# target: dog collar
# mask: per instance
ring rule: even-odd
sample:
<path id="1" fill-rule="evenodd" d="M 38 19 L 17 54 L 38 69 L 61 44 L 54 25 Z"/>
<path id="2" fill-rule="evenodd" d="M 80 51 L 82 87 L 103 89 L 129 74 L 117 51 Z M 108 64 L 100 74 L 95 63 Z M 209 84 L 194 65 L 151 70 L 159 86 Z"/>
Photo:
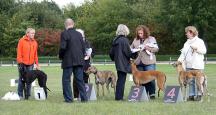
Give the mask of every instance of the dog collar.
<path id="1" fill-rule="evenodd" d="M 92 74 L 97 74 L 97 71 L 94 73 Z"/>

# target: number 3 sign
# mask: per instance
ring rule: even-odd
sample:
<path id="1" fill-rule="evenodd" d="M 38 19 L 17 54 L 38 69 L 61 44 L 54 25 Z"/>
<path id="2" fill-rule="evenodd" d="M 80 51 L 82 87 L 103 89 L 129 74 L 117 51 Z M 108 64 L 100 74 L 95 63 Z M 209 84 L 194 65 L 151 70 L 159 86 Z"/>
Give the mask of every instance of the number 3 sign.
<path id="1" fill-rule="evenodd" d="M 138 86 L 132 86 L 131 89 L 130 93 L 128 97 L 128 101 L 148 101 L 148 97 L 146 92 L 145 87 L 141 86 L 137 87 Z"/>
<path id="2" fill-rule="evenodd" d="M 183 101 L 182 92 L 180 90 L 180 86 L 167 86 L 165 91 L 164 100 L 165 103 L 174 103 L 178 102 Z"/>

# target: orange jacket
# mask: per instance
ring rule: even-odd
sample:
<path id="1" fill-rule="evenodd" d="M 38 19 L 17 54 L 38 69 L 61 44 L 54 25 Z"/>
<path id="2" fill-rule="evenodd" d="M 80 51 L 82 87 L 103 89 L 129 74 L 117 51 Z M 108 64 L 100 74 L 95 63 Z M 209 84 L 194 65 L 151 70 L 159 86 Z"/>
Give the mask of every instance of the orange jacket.
<path id="1" fill-rule="evenodd" d="M 31 41 L 29 37 L 25 35 L 25 36 L 22 37 L 19 41 L 17 48 L 17 63 L 23 63 L 27 65 L 31 65 L 35 63 L 38 67 L 38 55 L 37 53 L 38 45 L 35 39 L 31 39 Z"/>

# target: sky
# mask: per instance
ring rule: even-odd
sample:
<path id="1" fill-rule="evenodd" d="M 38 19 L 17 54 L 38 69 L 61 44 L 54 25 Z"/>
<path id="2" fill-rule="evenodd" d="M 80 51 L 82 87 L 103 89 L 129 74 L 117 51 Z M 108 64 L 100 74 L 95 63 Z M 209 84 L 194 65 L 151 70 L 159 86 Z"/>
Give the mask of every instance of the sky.
<path id="1" fill-rule="evenodd" d="M 60 6 L 61 9 L 64 5 L 71 3 L 75 4 L 75 6 L 80 6 L 83 2 L 84 4 L 84 0 L 51 0 L 53 1 Z M 36 0 L 40 2 L 40 1 L 44 1 L 42 0 Z"/>

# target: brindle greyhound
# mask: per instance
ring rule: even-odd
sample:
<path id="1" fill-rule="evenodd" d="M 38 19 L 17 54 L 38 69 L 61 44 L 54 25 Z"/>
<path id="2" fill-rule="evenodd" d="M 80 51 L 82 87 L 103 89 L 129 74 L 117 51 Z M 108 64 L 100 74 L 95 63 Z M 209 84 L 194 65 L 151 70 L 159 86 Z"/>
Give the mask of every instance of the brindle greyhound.
<path id="1" fill-rule="evenodd" d="M 88 68 L 86 72 L 86 73 L 91 74 L 92 72 L 95 76 L 95 82 L 97 86 L 97 96 L 99 96 L 99 84 L 101 84 L 103 93 L 103 97 L 104 95 L 104 84 L 106 84 L 106 87 L 109 93 L 109 85 L 111 82 L 111 87 L 114 88 L 114 92 L 115 92 L 116 84 L 116 75 L 111 71 L 98 71 L 96 67 L 94 66 L 92 66 Z"/>

